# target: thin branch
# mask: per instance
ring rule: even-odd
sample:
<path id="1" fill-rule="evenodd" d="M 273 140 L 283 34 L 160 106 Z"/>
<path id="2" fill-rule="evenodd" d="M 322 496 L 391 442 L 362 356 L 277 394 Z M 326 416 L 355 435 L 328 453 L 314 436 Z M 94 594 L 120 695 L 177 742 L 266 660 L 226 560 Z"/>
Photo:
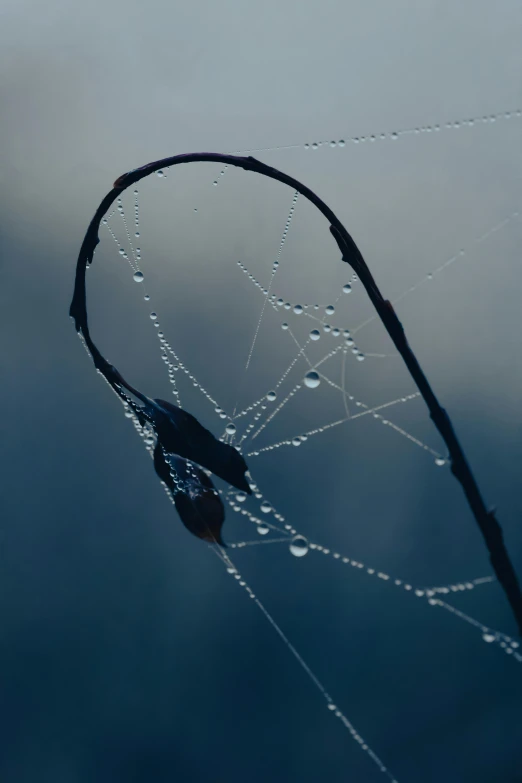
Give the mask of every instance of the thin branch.
<path id="1" fill-rule="evenodd" d="M 200 162 L 217 162 L 242 168 L 266 176 L 289 186 L 313 203 L 330 223 L 330 230 L 341 252 L 343 260 L 349 264 L 358 276 L 387 331 L 404 361 L 428 408 L 432 420 L 447 445 L 452 472 L 462 487 L 474 517 L 484 538 L 495 574 L 507 597 L 522 637 L 522 596 L 516 574 L 506 549 L 501 528 L 493 510 L 488 510 L 447 413 L 438 401 L 407 341 L 403 328 L 390 302 L 384 299 L 371 273 L 353 239 L 334 213 L 315 193 L 295 179 L 253 158 L 217 153 L 192 153 L 170 157 L 151 163 L 122 175 L 102 201 L 87 231 L 78 258 L 74 293 L 69 315 L 74 318 L 77 331 L 82 333 L 97 368 L 115 385 L 114 368 L 104 359 L 90 337 L 87 320 L 85 277 L 86 266 L 92 262 L 95 248 L 99 241 L 98 232 L 102 217 L 121 192 L 155 171 L 183 163 Z"/>

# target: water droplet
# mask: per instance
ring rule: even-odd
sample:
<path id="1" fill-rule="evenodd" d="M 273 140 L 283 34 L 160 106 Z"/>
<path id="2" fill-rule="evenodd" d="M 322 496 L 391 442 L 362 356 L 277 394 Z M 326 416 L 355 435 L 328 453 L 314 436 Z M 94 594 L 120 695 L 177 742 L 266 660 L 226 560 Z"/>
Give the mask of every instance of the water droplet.
<path id="1" fill-rule="evenodd" d="M 225 430 L 228 435 L 234 435 L 236 432 L 236 426 L 232 423 L 228 423 L 225 429 Z"/>
<path id="2" fill-rule="evenodd" d="M 237 502 L 238 502 L 242 503 L 246 501 L 246 494 L 242 493 L 237 493 L 235 497 L 236 497 Z"/>
<path id="3" fill-rule="evenodd" d="M 330 147 L 333 148 L 336 146 L 336 141 L 331 141 L 330 143 Z"/>
<path id="4" fill-rule="evenodd" d="M 279 298 L 277 301 L 277 305 L 279 306 L 283 306 L 284 304 L 284 303 L 283 299 Z"/>
<path id="5" fill-rule="evenodd" d="M 397 140 L 398 136 L 399 135 L 395 132 L 391 133 L 391 136 L 392 140 Z"/>
<path id="6" fill-rule="evenodd" d="M 150 299 L 150 297 L 147 293 L 146 295 L 145 293 L 144 298 L 145 301 L 149 301 Z"/>
<path id="7" fill-rule="evenodd" d="M 318 149 L 318 145 L 315 141 L 313 144 L 312 142 L 312 148 L 313 150 L 317 150 Z"/>
<path id="8" fill-rule="evenodd" d="M 320 332 L 316 329 L 315 329 L 310 332 L 310 338 L 312 341 L 316 341 L 320 339 Z"/>
<path id="9" fill-rule="evenodd" d="M 496 640 L 496 636 L 493 634 L 489 633 L 485 633 L 484 632 L 482 637 L 485 642 L 490 643 L 494 642 Z"/>
<path id="10" fill-rule="evenodd" d="M 160 177 L 160 178 L 164 176 L 164 172 L 162 170 L 158 170 L 157 172 L 157 176 Z"/>
<path id="11" fill-rule="evenodd" d="M 284 322 L 286 323 L 282 323 L 281 327 L 283 330 L 287 330 L 289 327 L 288 328 L 288 323 Z"/>
<path id="12" fill-rule="evenodd" d="M 446 460 L 443 458 L 437 457 L 435 460 L 435 464 L 438 466 L 443 466 L 446 464 Z"/>
<path id="13" fill-rule="evenodd" d="M 297 447 L 301 445 L 301 439 L 298 437 L 294 437 L 291 442 L 293 446 Z"/>
<path id="14" fill-rule="evenodd" d="M 345 140 L 341 139 L 342 140 L 339 140 L 338 144 L 340 147 L 344 147 L 345 145 Z"/>
<path id="15" fill-rule="evenodd" d="M 303 308 L 300 304 L 296 304 L 293 309 L 293 312 L 298 315 L 303 313 Z"/>
<path id="16" fill-rule="evenodd" d="M 325 313 L 328 315 L 333 315 L 335 311 L 335 309 L 333 305 L 328 305 L 325 309 Z"/>
<path id="17" fill-rule="evenodd" d="M 258 534 L 262 535 L 266 535 L 269 531 L 269 528 L 266 523 L 262 523 L 257 526 L 257 530 Z"/>
<path id="18" fill-rule="evenodd" d="M 300 535 L 296 535 L 292 540 L 289 547 L 290 553 L 296 557 L 301 557 L 307 554 L 309 550 L 309 547 L 307 539 Z"/>
<path id="19" fill-rule="evenodd" d="M 358 361 L 364 361 L 365 358 L 364 354 L 359 352 L 356 357 Z"/>
<path id="20" fill-rule="evenodd" d="M 142 272 L 140 271 L 136 271 L 133 276 L 133 280 L 138 283 L 142 282 L 144 280 L 144 276 Z"/>
<path id="21" fill-rule="evenodd" d="M 154 438 L 151 436 L 147 436 L 144 441 L 146 445 L 153 445 L 154 443 Z"/>
<path id="22" fill-rule="evenodd" d="M 321 381 L 319 374 L 315 371 L 309 371 L 305 376 L 304 381 L 306 388 L 314 389 L 318 387 Z"/>
<path id="23" fill-rule="evenodd" d="M 216 179 L 213 183 L 213 186 L 217 186 L 218 183 Z"/>
<path id="24" fill-rule="evenodd" d="M 345 284 L 342 289 L 345 294 L 346 294 L 350 293 L 352 289 L 350 284 Z"/>
<path id="25" fill-rule="evenodd" d="M 269 513 L 273 510 L 271 506 L 267 501 L 263 501 L 260 506 L 261 511 L 264 513 Z"/>
<path id="26" fill-rule="evenodd" d="M 275 391 L 270 391 L 266 396 L 267 400 L 272 402 L 273 401 L 275 400 L 277 396 Z"/>
<path id="27" fill-rule="evenodd" d="M 151 312 L 150 315 L 150 319 L 154 321 L 157 319 L 157 314 L 155 312 Z"/>

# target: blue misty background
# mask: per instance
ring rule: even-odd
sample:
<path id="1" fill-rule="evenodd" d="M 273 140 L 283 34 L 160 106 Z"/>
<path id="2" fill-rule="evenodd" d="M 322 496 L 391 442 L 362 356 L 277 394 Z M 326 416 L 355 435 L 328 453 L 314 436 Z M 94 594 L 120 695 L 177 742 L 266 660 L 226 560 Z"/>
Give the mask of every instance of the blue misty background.
<path id="1" fill-rule="evenodd" d="M 298 145 L 257 156 L 303 180 L 329 203 L 357 240 L 385 296 L 393 298 L 465 247 L 467 255 L 396 305 L 412 345 L 451 415 L 488 501 L 496 505 L 513 559 L 522 572 L 521 497 L 520 222 L 514 219 L 479 245 L 473 242 L 520 207 L 522 118 L 312 152 L 303 143 L 388 132 L 521 108 L 520 8 L 507 0 L 492 8 L 488 3 L 301 4 L 131 4 L 6 3 L 2 15 L 3 180 L 2 207 L 2 463 L 0 777 L 3 781 L 206 781 L 380 781 L 383 777 L 334 716 L 268 623 L 208 549 L 183 530 L 118 402 L 94 372 L 67 316 L 77 253 L 89 219 L 118 174 L 162 156 L 199 149 L 229 150 Z M 294 560 L 282 544 L 231 552 L 244 577 L 355 726 L 401 783 L 520 781 L 520 666 L 456 618 L 318 553 Z M 447 469 L 435 468 L 430 456 L 366 417 L 343 438 L 338 431 L 315 445 L 317 474 L 304 448 L 258 464 L 270 497 L 308 538 L 417 585 L 445 584 L 491 573 L 483 545 L 458 487 Z M 183 348 L 224 393 L 233 360 L 240 368 L 261 301 L 239 282 L 238 312 L 232 315 L 203 271 L 226 267 L 232 220 L 192 241 L 191 225 L 181 217 L 176 263 L 159 265 L 155 293 Z M 147 394 L 164 394 L 166 384 L 151 330 L 128 276 L 93 271 L 92 322 L 101 347 Z M 400 365 L 372 365 L 368 359 L 354 377 L 361 398 L 373 405 L 414 391 Z M 514 635 L 515 627 L 502 593 L 495 584 L 451 597 L 451 603 L 480 621 Z M 338 264 L 327 235 L 311 254 L 304 251 L 317 234 L 300 223 L 302 245 L 292 248 L 303 269 L 287 279 L 303 297 L 307 285 L 324 285 L 321 263 Z M 237 225 L 238 253 L 273 236 L 276 249 L 291 199 L 289 190 L 281 201 L 264 201 L 263 225 Z M 397 424 L 442 451 L 421 403 L 393 411 Z M 265 342 L 245 399 L 284 349 L 279 330 L 270 347 Z M 241 204 L 241 188 L 212 205 L 212 187 L 191 192 L 209 221 L 218 204 Z M 360 334 L 363 350 L 390 350 L 376 323 Z M 362 293 L 353 291 L 354 323 L 371 314 Z M 225 530 L 229 541 L 254 535 L 230 519 Z M 190 264 L 206 254 L 209 260 L 191 277 Z M 225 351 L 208 350 L 217 332 Z"/>

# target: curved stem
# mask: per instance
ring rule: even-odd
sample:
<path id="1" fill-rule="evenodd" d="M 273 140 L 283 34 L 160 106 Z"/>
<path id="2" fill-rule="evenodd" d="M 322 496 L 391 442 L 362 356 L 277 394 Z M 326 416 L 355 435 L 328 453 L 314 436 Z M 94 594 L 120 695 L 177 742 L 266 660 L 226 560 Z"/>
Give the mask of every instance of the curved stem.
<path id="1" fill-rule="evenodd" d="M 492 510 L 488 510 L 448 415 L 437 399 L 406 338 L 404 330 L 390 302 L 384 299 L 371 273 L 353 239 L 331 209 L 312 191 L 297 180 L 253 158 L 225 154 L 204 152 L 178 155 L 153 162 L 124 174 L 115 181 L 113 188 L 104 198 L 89 226 L 78 257 L 74 294 L 69 313 L 75 320 L 76 329 L 83 334 L 96 366 L 110 380 L 116 370 L 103 358 L 90 337 L 87 320 L 85 270 L 92 261 L 95 248 L 99 241 L 98 232 L 101 219 L 111 205 L 123 190 L 159 169 L 190 162 L 216 162 L 235 166 L 264 175 L 291 187 L 313 203 L 330 223 L 330 230 L 341 252 L 343 260 L 351 266 L 361 281 L 385 328 L 403 359 L 428 408 L 432 420 L 447 446 L 453 474 L 461 485 L 471 510 L 485 541 L 494 572 L 507 597 L 522 637 L 522 596 L 519 583 L 504 542 L 502 530 Z M 130 391 L 137 392 L 124 383 Z"/>

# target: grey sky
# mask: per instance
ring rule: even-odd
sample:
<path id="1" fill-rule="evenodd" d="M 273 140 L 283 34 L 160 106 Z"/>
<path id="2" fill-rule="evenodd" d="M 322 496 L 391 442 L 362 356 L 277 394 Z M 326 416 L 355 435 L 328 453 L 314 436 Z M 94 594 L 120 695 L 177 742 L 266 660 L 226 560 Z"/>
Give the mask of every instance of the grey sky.
<path id="1" fill-rule="evenodd" d="M 332 714 L 269 624 L 206 546 L 185 532 L 116 400 L 89 363 L 67 316 L 79 244 L 98 203 L 121 173 L 163 156 L 195 150 L 229 151 L 292 146 L 255 155 L 307 183 L 337 212 L 360 246 L 385 296 L 393 299 L 464 248 L 466 254 L 396 305 L 412 344 L 456 427 L 488 502 L 496 505 L 515 564 L 522 573 L 520 270 L 521 145 L 522 117 L 446 130 L 445 123 L 522 109 L 522 18 L 516 2 L 280 3 L 40 3 L 8 0 L 1 11 L 0 62 L 2 105 L 2 251 L 1 325 L 3 339 L 2 526 L 0 581 L 0 778 L 3 783 L 175 780 L 211 783 L 344 781 L 377 782 L 385 779 Z M 230 550 L 244 577 L 340 706 L 400 783 L 513 783 L 522 780 L 520 664 L 456 617 L 315 551 L 298 560 L 281 544 Z M 451 473 L 410 442 L 366 417 L 341 434 L 259 459 L 254 468 L 271 499 L 310 540 L 417 585 L 454 583 L 491 573 L 485 549 Z M 170 174 L 161 200 L 158 181 L 151 182 L 150 227 L 144 269 L 170 339 L 229 404 L 262 301 L 230 262 L 238 254 L 256 265 L 277 246 L 293 194 L 229 173 L 215 193 L 210 184 L 219 166 L 201 174 Z M 128 275 L 115 273 L 101 250 L 89 280 L 92 325 L 103 351 L 152 397 L 165 394 L 166 383 L 151 327 Z M 296 301 L 336 290 L 351 270 L 339 268 L 327 229 L 299 203 L 280 284 Z M 397 359 L 367 360 L 348 375 L 361 399 L 375 405 L 415 391 Z M 449 596 L 450 603 L 483 623 L 515 636 L 514 622 L 496 584 Z M 290 352 L 275 316 L 268 314 L 259 350 L 242 393 L 247 403 Z M 393 421 L 436 450 L 443 449 L 421 402 L 393 408 Z M 307 404 L 283 415 L 273 436 L 286 437 L 285 425 L 307 429 L 321 422 L 321 411 Z M 356 337 L 364 351 L 389 352 L 389 343 L 375 322 Z M 351 327 L 372 314 L 363 293 L 354 287 L 346 319 Z M 257 536 L 230 514 L 223 532 L 229 542 Z M 437 124 L 441 131 L 389 139 L 390 132 Z M 304 150 L 305 142 L 346 139 L 345 148 Z M 349 138 L 383 133 L 387 139 L 355 144 Z M 338 401 L 320 389 L 328 415 Z M 192 411 L 205 417 L 209 411 L 194 397 Z M 194 206 L 206 230 L 193 231 Z"/>

